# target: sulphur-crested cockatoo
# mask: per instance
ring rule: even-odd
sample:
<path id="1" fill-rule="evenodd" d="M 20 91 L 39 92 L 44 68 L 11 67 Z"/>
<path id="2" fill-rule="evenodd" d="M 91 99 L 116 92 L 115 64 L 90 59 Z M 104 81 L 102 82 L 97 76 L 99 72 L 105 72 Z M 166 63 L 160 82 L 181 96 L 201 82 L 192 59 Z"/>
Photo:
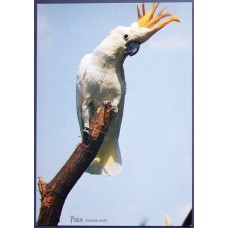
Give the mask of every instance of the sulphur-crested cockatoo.
<path id="1" fill-rule="evenodd" d="M 146 41 L 158 31 L 172 21 L 180 21 L 178 17 L 170 15 L 172 13 L 164 13 L 167 7 L 163 8 L 155 17 L 155 12 L 159 4 L 153 4 L 150 10 L 146 13 L 144 4 L 142 4 L 142 14 L 137 4 L 138 18 L 137 23 L 133 23 L 130 27 L 126 27 L 120 26 L 111 31 L 111 32 L 100 44 L 94 51 L 93 53 L 85 55 L 82 59 L 78 70 L 76 92 L 76 102 L 78 119 L 81 131 L 83 137 L 89 133 L 89 124 L 95 112 L 103 103 L 103 102 L 110 101 L 115 108 L 116 114 L 110 125 L 103 142 L 96 157 L 88 167 L 87 172 L 92 174 L 115 175 L 119 174 L 122 169 L 122 162 L 119 145 L 118 141 L 123 113 L 126 88 L 125 78 L 123 64 L 126 57 L 135 55 L 139 49 L 140 45 Z M 165 17 L 169 17 L 159 23 L 158 22 Z"/>

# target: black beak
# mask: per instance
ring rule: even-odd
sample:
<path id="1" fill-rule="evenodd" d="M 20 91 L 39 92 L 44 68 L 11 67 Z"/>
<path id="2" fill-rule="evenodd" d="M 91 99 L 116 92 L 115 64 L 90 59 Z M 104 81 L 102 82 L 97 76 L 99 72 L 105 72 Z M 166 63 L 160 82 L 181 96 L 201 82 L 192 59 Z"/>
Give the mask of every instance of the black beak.
<path id="1" fill-rule="evenodd" d="M 134 41 L 131 42 L 126 45 L 126 49 L 125 54 L 128 55 L 132 56 L 136 54 L 138 51 L 140 47 L 140 42 Z"/>

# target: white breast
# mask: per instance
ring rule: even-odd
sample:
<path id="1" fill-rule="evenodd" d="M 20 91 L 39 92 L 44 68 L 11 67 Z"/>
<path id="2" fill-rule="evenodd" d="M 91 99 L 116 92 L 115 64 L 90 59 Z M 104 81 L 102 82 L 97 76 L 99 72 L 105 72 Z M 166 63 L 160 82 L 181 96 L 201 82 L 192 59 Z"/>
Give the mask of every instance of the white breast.
<path id="1" fill-rule="evenodd" d="M 98 108 L 102 104 L 104 100 L 108 100 L 112 102 L 118 96 L 124 96 L 126 88 L 125 87 L 125 82 L 123 78 L 120 74 L 120 72 L 116 72 L 116 68 L 105 68 L 103 69 L 99 67 L 89 66 L 87 69 L 87 71 L 84 79 L 84 83 L 86 87 L 86 96 L 90 96 L 92 100 L 91 100 L 95 108 Z"/>

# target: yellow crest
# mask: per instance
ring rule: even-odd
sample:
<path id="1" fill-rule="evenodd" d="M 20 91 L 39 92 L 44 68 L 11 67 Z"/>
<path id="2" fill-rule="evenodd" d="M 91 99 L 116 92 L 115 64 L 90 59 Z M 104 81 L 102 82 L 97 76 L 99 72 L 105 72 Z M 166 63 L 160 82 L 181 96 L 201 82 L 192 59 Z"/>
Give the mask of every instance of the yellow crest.
<path id="1" fill-rule="evenodd" d="M 142 14 L 140 11 L 139 5 L 137 4 L 138 22 L 138 26 L 141 27 L 151 28 L 159 22 L 162 18 L 169 17 L 165 22 L 165 24 L 169 24 L 167 23 L 174 21 L 180 22 L 180 21 L 179 17 L 175 16 L 174 17 L 172 13 L 164 13 L 164 12 L 169 6 L 164 7 L 163 9 L 159 11 L 155 17 L 154 16 L 155 12 L 159 5 L 159 3 L 153 3 L 151 9 L 146 13 L 145 5 L 146 4 L 142 3 Z"/>

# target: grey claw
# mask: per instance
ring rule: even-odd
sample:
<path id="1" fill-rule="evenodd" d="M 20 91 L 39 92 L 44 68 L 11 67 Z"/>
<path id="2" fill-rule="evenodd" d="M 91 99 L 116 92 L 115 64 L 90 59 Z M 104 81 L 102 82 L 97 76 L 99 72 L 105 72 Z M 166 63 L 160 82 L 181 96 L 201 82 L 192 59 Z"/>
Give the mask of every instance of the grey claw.
<path id="1" fill-rule="evenodd" d="M 89 128 L 87 127 L 85 127 L 83 131 L 83 133 L 86 133 L 91 134 L 89 132 Z"/>
<path id="2" fill-rule="evenodd" d="M 85 141 L 85 142 L 89 140 L 90 136 L 89 128 L 87 127 L 86 126 L 83 130 L 83 141 Z"/>
<path id="3" fill-rule="evenodd" d="M 111 102 L 107 100 L 105 100 L 104 102 L 103 100 L 103 105 L 106 106 Z"/>

